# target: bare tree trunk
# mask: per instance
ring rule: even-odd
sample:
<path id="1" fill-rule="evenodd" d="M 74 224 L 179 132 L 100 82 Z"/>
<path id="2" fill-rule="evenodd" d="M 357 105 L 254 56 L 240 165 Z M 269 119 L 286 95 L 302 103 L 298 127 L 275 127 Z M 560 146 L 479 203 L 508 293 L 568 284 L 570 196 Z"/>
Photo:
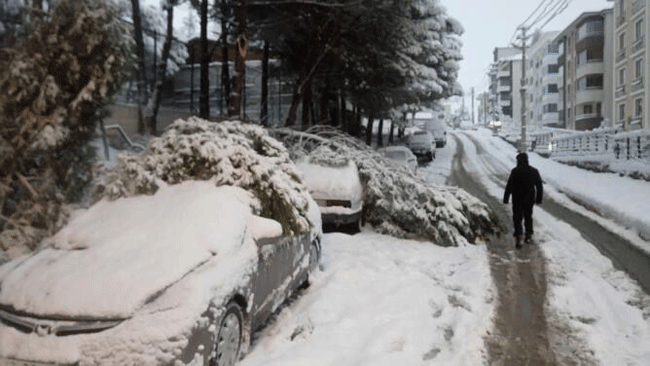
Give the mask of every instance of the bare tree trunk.
<path id="1" fill-rule="evenodd" d="M 311 125 L 311 121 L 310 117 L 311 113 L 312 96 L 313 92 L 312 87 L 312 83 L 310 80 L 306 85 L 303 95 L 302 102 L 302 125 L 303 129 L 307 129 Z"/>
<path id="2" fill-rule="evenodd" d="M 239 3 L 236 9 L 236 16 L 238 23 L 238 27 L 237 50 L 235 57 L 235 73 L 232 97 L 231 98 L 233 115 L 241 117 L 243 93 L 244 91 L 244 84 L 246 75 L 245 64 L 246 55 L 248 50 L 248 39 L 246 30 L 247 24 L 247 0 L 239 0 Z"/>
<path id="3" fill-rule="evenodd" d="M 303 76 L 298 77 L 292 98 L 289 113 L 287 119 L 285 123 L 285 127 L 293 126 L 296 122 L 298 105 L 302 99 L 303 95 L 305 92 L 305 87 L 309 84 L 310 86 L 315 72 L 317 68 L 323 59 L 329 51 L 329 47 L 326 47 L 318 58 L 311 66 L 311 69 Z"/>
<path id="4" fill-rule="evenodd" d="M 372 140 L 372 136 L 374 120 L 374 113 L 372 112 L 371 111 L 366 128 L 366 144 L 370 146 L 371 146 Z"/>
<path id="5" fill-rule="evenodd" d="M 208 19 L 208 0 L 201 0 L 200 25 L 201 29 L 200 34 L 201 61 L 200 70 L 200 84 L 199 107 L 199 114 L 201 118 L 209 119 L 210 115 L 209 96 L 209 64 L 210 56 L 208 52 L 207 27 Z"/>
<path id="6" fill-rule="evenodd" d="M 382 117 L 379 121 L 378 132 L 378 147 L 383 147 L 383 130 L 384 120 Z"/>
<path id="7" fill-rule="evenodd" d="M 163 85 L 166 80 L 167 68 L 171 50 L 171 46 L 173 38 L 173 26 L 174 6 L 176 5 L 176 1 L 170 1 L 166 4 L 167 18 L 167 25 L 165 41 L 163 46 L 161 63 L 157 71 L 158 75 L 156 84 L 153 95 L 149 100 L 146 110 L 145 124 L 150 132 L 155 136 L 157 133 L 157 115 L 160 107 Z"/>
<path id="8" fill-rule="evenodd" d="M 327 125 L 330 119 L 329 106 L 329 79 L 327 79 L 325 87 L 321 94 L 320 103 L 320 115 L 318 120 L 318 124 Z M 336 126 L 336 125 L 340 124 L 340 121 L 335 122 L 331 120 L 331 124 Z M 334 120 L 334 118 L 331 119 Z"/>
<path id="9" fill-rule="evenodd" d="M 261 102 L 261 109 L 260 118 L 262 126 L 267 127 L 268 125 L 268 84 L 269 50 L 269 44 L 266 40 L 264 43 L 264 48 L 262 64 L 262 79 Z"/>
<path id="10" fill-rule="evenodd" d="M 143 115 L 148 95 L 146 80 L 145 50 L 144 46 L 142 25 L 139 0 L 131 0 L 134 28 L 134 39 L 135 37 L 138 59 L 138 66 L 139 70 L 137 87 L 138 91 L 138 132 L 142 134 L 147 134 L 148 132 L 145 127 Z"/>
<path id="11" fill-rule="evenodd" d="M 222 43 L 222 70 L 221 74 L 222 94 L 227 111 L 228 117 L 233 115 L 230 97 L 231 97 L 231 90 L 229 70 L 228 34 L 227 20 L 228 12 L 228 5 L 225 0 L 221 0 L 221 21 Z"/>
<path id="12" fill-rule="evenodd" d="M 388 144 L 390 145 L 393 144 L 394 140 L 394 135 L 395 125 L 394 121 L 391 120 L 391 124 L 390 128 Z"/>

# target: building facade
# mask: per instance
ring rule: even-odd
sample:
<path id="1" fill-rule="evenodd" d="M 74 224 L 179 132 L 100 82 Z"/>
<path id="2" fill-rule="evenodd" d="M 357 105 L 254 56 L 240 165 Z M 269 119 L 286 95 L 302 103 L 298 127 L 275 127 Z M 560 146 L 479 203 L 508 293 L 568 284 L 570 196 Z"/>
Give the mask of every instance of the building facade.
<path id="1" fill-rule="evenodd" d="M 614 24 L 613 55 L 614 61 L 611 69 L 614 81 L 614 94 L 612 98 L 613 109 L 611 115 L 614 126 L 627 130 L 634 130 L 644 128 L 649 128 L 650 108 L 650 85 L 645 79 L 645 72 L 649 68 L 650 52 L 647 38 L 650 33 L 650 26 L 648 19 L 650 15 L 650 6 L 647 0 L 614 0 Z"/>
<path id="2" fill-rule="evenodd" d="M 521 111 L 520 81 L 522 73 L 522 65 L 521 52 L 514 48 L 504 47 L 506 48 L 495 48 L 493 53 L 494 59 L 490 73 L 490 95 L 491 109 L 494 119 L 517 124 L 521 123 L 520 115 Z"/>
<path id="3" fill-rule="evenodd" d="M 614 22 L 612 9 L 606 9 L 599 12 L 584 12 L 577 18 L 554 39 L 560 46 L 561 55 L 558 61 L 561 70 L 560 105 L 560 125 L 566 129 L 584 131 L 600 127 L 611 126 L 612 100 L 614 87 L 611 69 L 613 64 L 613 27 Z"/>
<path id="4" fill-rule="evenodd" d="M 558 113 L 559 109 L 559 86 L 561 79 L 558 63 L 559 52 L 559 48 L 554 39 L 559 32 L 545 32 L 535 34 L 532 39 L 532 45 L 527 49 L 526 62 L 526 74 L 527 78 L 526 83 L 527 86 L 526 91 L 527 104 L 526 113 L 526 121 L 527 125 L 533 128 L 548 127 L 559 127 L 559 121 Z"/>

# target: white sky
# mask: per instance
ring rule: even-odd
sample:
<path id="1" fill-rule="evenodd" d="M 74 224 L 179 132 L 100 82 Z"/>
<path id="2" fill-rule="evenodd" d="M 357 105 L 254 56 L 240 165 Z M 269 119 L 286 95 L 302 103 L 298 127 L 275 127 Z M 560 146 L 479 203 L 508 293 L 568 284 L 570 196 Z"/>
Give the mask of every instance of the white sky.
<path id="1" fill-rule="evenodd" d="M 518 25 L 528 18 L 542 0 L 441 0 L 448 10 L 448 14 L 460 21 L 466 30 L 462 38 L 464 45 L 462 52 L 465 59 L 461 62 L 459 81 L 468 95 L 471 93 L 471 88 L 475 86 L 477 94 L 487 89 L 488 81 L 486 74 L 488 68 L 493 59 L 492 51 L 496 47 L 504 47 L 508 45 Z M 571 0 L 570 4 L 567 9 L 544 27 L 543 31 L 561 31 L 583 12 L 600 10 L 613 7 L 613 2 L 605 0 Z"/>

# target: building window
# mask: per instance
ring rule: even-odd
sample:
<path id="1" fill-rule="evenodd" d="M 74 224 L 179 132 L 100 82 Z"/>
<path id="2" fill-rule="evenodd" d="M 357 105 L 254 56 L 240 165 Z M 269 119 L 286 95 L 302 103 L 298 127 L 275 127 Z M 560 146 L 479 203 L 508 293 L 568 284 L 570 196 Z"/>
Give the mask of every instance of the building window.
<path id="1" fill-rule="evenodd" d="M 592 114 L 593 112 L 593 106 L 591 105 L 584 105 L 583 110 L 583 114 L 588 115 Z"/>
<path id="2" fill-rule="evenodd" d="M 579 79 L 577 82 L 577 90 L 598 89 L 603 89 L 603 74 L 592 74 L 594 75 L 589 75 Z"/>
<path id="3" fill-rule="evenodd" d="M 558 74 L 559 72 L 559 65 L 555 64 L 551 64 L 547 65 L 547 74 L 550 75 Z"/>
<path id="4" fill-rule="evenodd" d="M 558 85 L 556 84 L 548 84 L 546 90 L 547 93 L 550 94 L 555 94 L 559 93 Z"/>
<path id="5" fill-rule="evenodd" d="M 619 35 L 618 49 L 619 51 L 623 51 L 625 48 L 625 34 L 624 32 Z"/>
<path id="6" fill-rule="evenodd" d="M 642 19 L 635 23 L 635 40 L 638 41 L 642 38 L 643 38 L 644 32 L 644 25 L 643 27 L 644 20 Z"/>
<path id="7" fill-rule="evenodd" d="M 551 42 L 547 44 L 547 54 L 559 54 L 560 50 L 560 48 L 559 43 Z"/>
<path id="8" fill-rule="evenodd" d="M 618 117 L 619 121 L 623 121 L 625 118 L 625 104 L 620 104 L 619 106 L 619 110 Z"/>
<path id="9" fill-rule="evenodd" d="M 643 60 L 642 58 L 635 60 L 635 79 L 640 79 L 642 76 L 643 78 Z"/>
<path id="10" fill-rule="evenodd" d="M 544 105 L 543 112 L 546 113 L 557 113 L 558 111 L 558 107 L 557 103 L 551 103 Z"/>
<path id="11" fill-rule="evenodd" d="M 619 71 L 618 76 L 618 85 L 621 86 L 625 84 L 625 68 L 621 68 Z"/>
<path id="12" fill-rule="evenodd" d="M 637 98 L 639 99 L 635 99 L 635 107 L 634 109 L 635 117 L 641 117 L 642 115 L 643 103 L 642 98 Z"/>

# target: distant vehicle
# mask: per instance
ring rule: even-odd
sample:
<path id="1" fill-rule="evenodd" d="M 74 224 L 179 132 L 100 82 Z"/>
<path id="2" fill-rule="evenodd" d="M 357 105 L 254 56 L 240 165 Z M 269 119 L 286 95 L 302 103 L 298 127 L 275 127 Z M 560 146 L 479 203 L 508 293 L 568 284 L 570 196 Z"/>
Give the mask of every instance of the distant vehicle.
<path id="1" fill-rule="evenodd" d="M 255 200 L 250 193 L 238 187 L 226 186 L 215 187 L 213 183 L 190 181 L 159 189 L 155 195 L 126 198 L 111 202 L 101 201 L 79 215 L 35 252 L 0 265 L 0 365 L 234 365 L 247 348 L 251 332 L 265 324 L 271 314 L 308 279 L 309 272 L 317 266 L 321 248 L 320 212 L 310 196 L 308 214 L 313 225 L 310 232 L 293 235 L 284 234 L 280 223 L 281 217 L 265 218 L 255 215 L 251 207 Z"/>
<path id="2" fill-rule="evenodd" d="M 377 151 L 388 158 L 396 163 L 405 167 L 414 173 L 417 171 L 418 164 L 416 156 L 412 153 L 410 149 L 404 146 L 395 145 L 397 146 L 391 146 L 378 149 Z"/>
<path id="3" fill-rule="evenodd" d="M 363 197 L 363 189 L 356 164 L 351 159 L 339 166 L 330 166 L 323 163 L 303 160 L 296 163 L 299 170 L 303 171 L 305 184 L 320 209 L 323 223 L 351 226 L 360 229 L 362 219 Z"/>
<path id="4" fill-rule="evenodd" d="M 447 142 L 447 127 L 443 120 L 434 118 L 433 118 L 425 122 L 424 129 L 427 131 L 431 132 L 436 143 L 436 147 L 440 148 L 445 146 Z"/>
<path id="5" fill-rule="evenodd" d="M 460 124 L 460 129 L 465 130 L 477 130 L 477 129 L 476 125 L 472 124 L 471 121 L 467 120 L 463 120 Z"/>
<path id="6" fill-rule="evenodd" d="M 407 136 L 406 141 L 406 145 L 415 155 L 419 157 L 423 157 L 427 159 L 427 161 L 431 161 L 435 158 L 436 154 L 436 143 L 433 136 L 429 131 L 421 130 L 416 130 Z"/>

